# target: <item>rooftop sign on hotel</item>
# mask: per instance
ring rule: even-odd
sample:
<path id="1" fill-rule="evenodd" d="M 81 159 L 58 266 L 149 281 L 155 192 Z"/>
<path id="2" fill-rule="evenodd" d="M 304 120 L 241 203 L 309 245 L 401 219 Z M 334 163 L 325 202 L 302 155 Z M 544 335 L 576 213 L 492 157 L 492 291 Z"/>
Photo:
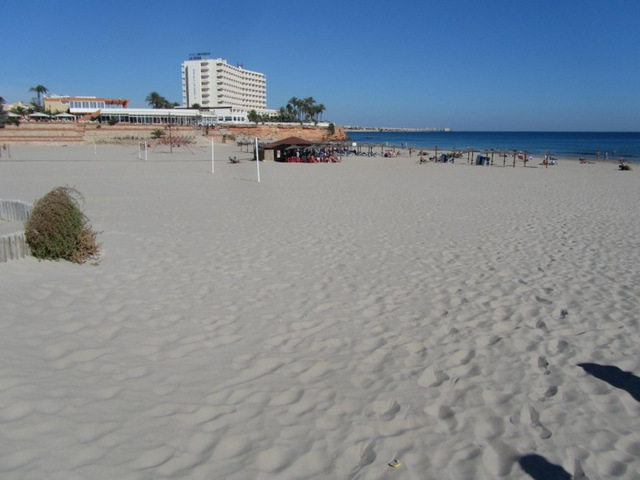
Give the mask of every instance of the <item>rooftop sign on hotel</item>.
<path id="1" fill-rule="evenodd" d="M 199 60 L 206 59 L 210 57 L 210 52 L 201 52 L 199 53 L 189 53 L 189 60 Z"/>

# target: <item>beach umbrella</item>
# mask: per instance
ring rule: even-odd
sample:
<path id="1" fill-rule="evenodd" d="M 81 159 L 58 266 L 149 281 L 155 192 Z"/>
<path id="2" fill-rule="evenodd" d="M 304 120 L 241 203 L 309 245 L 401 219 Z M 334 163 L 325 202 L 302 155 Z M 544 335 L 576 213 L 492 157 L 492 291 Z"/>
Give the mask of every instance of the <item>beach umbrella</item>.
<path id="1" fill-rule="evenodd" d="M 36 112 L 31 114 L 30 113 L 29 117 L 36 120 L 50 120 L 50 115 L 44 113 Z"/>
<path id="2" fill-rule="evenodd" d="M 75 119 L 75 116 L 67 113 L 59 113 L 61 114 L 56 114 L 55 117 L 59 119 Z"/>

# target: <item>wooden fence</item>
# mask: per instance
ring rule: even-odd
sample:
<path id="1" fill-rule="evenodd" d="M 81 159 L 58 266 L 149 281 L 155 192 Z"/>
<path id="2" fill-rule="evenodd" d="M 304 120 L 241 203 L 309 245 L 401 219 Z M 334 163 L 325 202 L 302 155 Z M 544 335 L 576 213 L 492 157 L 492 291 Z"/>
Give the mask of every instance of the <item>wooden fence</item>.
<path id="1" fill-rule="evenodd" d="M 23 227 L 17 231 L 0 235 L 0 262 L 6 262 L 10 260 L 22 258 L 30 254 L 30 250 L 27 244 Z M 0 220 L 15 222 L 23 222 L 27 220 L 33 208 L 33 205 L 19 200 L 0 200 Z"/>

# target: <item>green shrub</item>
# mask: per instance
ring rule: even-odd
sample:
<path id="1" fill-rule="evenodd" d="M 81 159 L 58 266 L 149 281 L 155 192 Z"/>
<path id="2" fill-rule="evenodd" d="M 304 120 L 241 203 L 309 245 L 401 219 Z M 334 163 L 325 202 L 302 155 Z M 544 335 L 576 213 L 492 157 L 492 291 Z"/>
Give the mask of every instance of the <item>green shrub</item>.
<path id="1" fill-rule="evenodd" d="M 101 245 L 96 240 L 97 234 L 88 223 L 88 219 L 81 210 L 80 203 L 84 201 L 83 197 L 76 189 L 68 187 L 57 187 L 36 202 L 29 218 L 25 223 L 25 236 L 32 253 L 36 258 L 54 260 L 62 259 L 77 263 L 83 263 L 89 259 L 98 257 Z"/>

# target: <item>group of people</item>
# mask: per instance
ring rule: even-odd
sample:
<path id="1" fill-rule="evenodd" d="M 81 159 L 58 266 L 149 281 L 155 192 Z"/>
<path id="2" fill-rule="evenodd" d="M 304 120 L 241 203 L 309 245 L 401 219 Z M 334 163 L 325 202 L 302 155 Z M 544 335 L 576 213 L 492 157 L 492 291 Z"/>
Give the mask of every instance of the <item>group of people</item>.
<path id="1" fill-rule="evenodd" d="M 341 157 L 337 155 L 333 154 L 321 156 L 317 156 L 312 154 L 311 155 L 293 156 L 287 157 L 285 162 L 292 163 L 337 163 L 341 162 Z"/>
<path id="2" fill-rule="evenodd" d="M 341 162 L 341 152 L 336 149 L 314 148 L 312 149 L 306 149 L 302 150 L 298 149 L 290 151 L 289 155 L 284 158 L 287 163 L 337 163 Z"/>

